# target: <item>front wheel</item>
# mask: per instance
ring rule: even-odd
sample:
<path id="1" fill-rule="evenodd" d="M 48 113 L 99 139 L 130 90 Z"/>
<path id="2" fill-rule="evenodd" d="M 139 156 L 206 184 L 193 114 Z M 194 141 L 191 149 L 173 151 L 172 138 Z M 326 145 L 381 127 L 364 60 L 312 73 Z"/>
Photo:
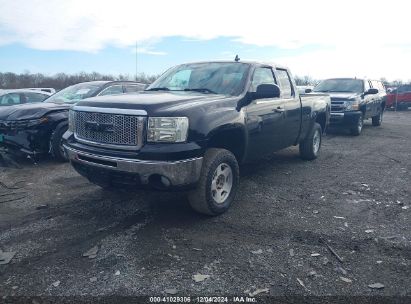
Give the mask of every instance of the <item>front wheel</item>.
<path id="1" fill-rule="evenodd" d="M 350 130 L 352 135 L 356 136 L 360 135 L 362 130 L 364 121 L 363 115 L 362 112 L 358 118 L 357 123 L 354 127 L 353 126 Z"/>
<path id="2" fill-rule="evenodd" d="M 305 160 L 312 160 L 317 158 L 318 156 L 321 145 L 322 139 L 322 130 L 320 124 L 316 123 L 315 123 L 310 132 L 307 136 L 299 145 L 299 150 L 301 158 Z"/>
<path id="3" fill-rule="evenodd" d="M 68 126 L 63 126 L 57 129 L 56 129 L 52 137 L 51 142 L 52 153 L 55 159 L 62 162 L 67 162 L 68 160 L 68 156 L 67 156 L 63 146 L 63 137 L 64 133 L 68 130 Z"/>
<path id="4" fill-rule="evenodd" d="M 229 150 L 214 148 L 210 148 L 205 154 L 199 182 L 197 188 L 192 191 L 188 194 L 188 197 L 191 207 L 196 211 L 203 214 L 215 216 L 223 213 L 229 208 L 233 201 L 238 187 L 239 179 L 239 167 L 235 157 Z"/>

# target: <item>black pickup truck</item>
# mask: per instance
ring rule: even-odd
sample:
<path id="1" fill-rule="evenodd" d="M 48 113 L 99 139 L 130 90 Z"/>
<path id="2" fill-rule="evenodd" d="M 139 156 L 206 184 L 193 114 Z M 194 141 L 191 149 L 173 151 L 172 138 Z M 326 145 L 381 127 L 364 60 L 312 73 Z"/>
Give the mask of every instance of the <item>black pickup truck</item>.
<path id="1" fill-rule="evenodd" d="M 112 96 L 89 98 L 79 102 L 69 112 L 69 129 L 64 135 L 64 146 L 74 168 L 93 183 L 105 188 L 128 186 L 134 188 L 146 187 L 162 190 L 188 190 L 189 203 L 198 212 L 211 215 L 217 215 L 227 210 L 232 202 L 239 184 L 239 165 L 286 147 L 299 144 L 299 151 L 303 159 L 311 160 L 316 158 L 320 149 L 322 135 L 329 121 L 330 97 L 324 94 L 309 94 L 299 97 L 294 81 L 288 69 L 277 65 L 252 62 L 225 62 L 186 63 L 170 69 L 144 91 L 132 96 Z"/>
<path id="2" fill-rule="evenodd" d="M 331 126 L 342 126 L 348 128 L 352 135 L 360 135 L 363 127 L 364 120 L 371 118 L 373 126 L 381 126 L 383 115 L 386 105 L 387 94 L 384 86 L 382 82 L 378 80 L 373 80 L 350 78 L 335 78 L 324 80 L 317 85 L 312 92 L 329 93 L 331 98 L 331 117 L 330 122 Z"/>

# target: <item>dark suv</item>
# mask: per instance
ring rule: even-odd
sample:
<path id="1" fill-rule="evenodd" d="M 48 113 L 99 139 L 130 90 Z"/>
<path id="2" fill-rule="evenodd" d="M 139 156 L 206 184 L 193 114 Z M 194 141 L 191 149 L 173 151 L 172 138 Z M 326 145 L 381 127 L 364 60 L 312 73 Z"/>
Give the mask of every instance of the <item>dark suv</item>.
<path id="1" fill-rule="evenodd" d="M 381 81 L 352 78 L 336 78 L 323 80 L 312 90 L 315 92 L 329 93 L 331 98 L 331 115 L 330 124 L 343 126 L 349 128 L 352 135 L 359 135 L 362 130 L 364 119 L 372 118 L 372 126 L 380 126 L 382 122 L 383 114 L 386 104 L 386 100 L 387 96 L 385 88 Z"/>

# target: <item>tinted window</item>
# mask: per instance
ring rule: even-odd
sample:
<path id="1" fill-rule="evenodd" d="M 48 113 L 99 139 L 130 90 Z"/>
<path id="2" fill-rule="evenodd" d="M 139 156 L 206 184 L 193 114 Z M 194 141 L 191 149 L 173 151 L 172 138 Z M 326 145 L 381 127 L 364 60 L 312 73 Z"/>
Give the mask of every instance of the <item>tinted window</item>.
<path id="1" fill-rule="evenodd" d="M 371 87 L 371 82 L 369 81 L 364 81 L 364 91 L 363 89 L 364 92 L 368 91 Z"/>
<path id="2" fill-rule="evenodd" d="M 156 90 L 185 91 L 196 90 L 205 93 L 216 92 L 214 93 L 229 95 L 238 95 L 243 91 L 245 80 L 248 74 L 249 66 L 248 64 L 238 63 L 202 63 L 186 64 L 175 67 L 169 70 L 151 85 L 146 90 Z"/>
<path id="3" fill-rule="evenodd" d="M 0 106 L 7 106 L 11 105 L 20 104 L 20 94 L 14 93 L 9 93 L 11 94 L 7 94 L 0 97 Z"/>
<path id="4" fill-rule="evenodd" d="M 141 84 L 137 85 L 138 84 L 132 84 L 134 85 L 129 84 L 131 85 L 126 85 L 124 86 L 125 92 L 126 93 L 133 93 L 138 92 L 144 90 L 145 86 L 146 85 Z"/>
<path id="5" fill-rule="evenodd" d="M 385 91 L 383 84 L 382 85 L 381 81 L 373 80 L 371 82 L 372 87 L 376 89 L 378 89 L 379 92 L 382 93 Z"/>
<path id="6" fill-rule="evenodd" d="M 121 85 L 116 85 L 109 87 L 105 89 L 98 94 L 100 96 L 106 95 L 110 95 L 123 94 L 123 86 Z"/>
<path id="7" fill-rule="evenodd" d="M 276 69 L 281 89 L 281 97 L 284 98 L 289 98 L 293 96 L 293 89 L 291 83 L 290 78 L 287 71 L 282 69 Z"/>
<path id="8" fill-rule="evenodd" d="M 359 79 L 328 79 L 319 83 L 313 90 L 315 92 L 351 92 L 362 93 L 364 90 L 364 81 Z"/>
<path id="9" fill-rule="evenodd" d="M 405 85 L 400 87 L 399 86 L 398 91 L 399 93 L 410 92 L 411 92 L 411 85 Z"/>
<path id="10" fill-rule="evenodd" d="M 254 92 L 256 91 L 258 85 L 263 84 L 276 84 L 276 82 L 271 69 L 269 68 L 256 68 L 254 72 L 253 78 L 251 84 L 251 91 Z"/>
<path id="11" fill-rule="evenodd" d="M 96 92 L 101 88 L 101 84 L 89 83 L 81 83 L 66 88 L 56 93 L 46 100 L 46 102 L 63 103 L 74 103 L 82 99 L 90 97 L 95 96 Z"/>
<path id="12" fill-rule="evenodd" d="M 25 98 L 25 102 L 28 103 L 41 102 L 47 98 L 48 96 L 48 95 L 37 93 L 23 93 L 23 95 Z"/>

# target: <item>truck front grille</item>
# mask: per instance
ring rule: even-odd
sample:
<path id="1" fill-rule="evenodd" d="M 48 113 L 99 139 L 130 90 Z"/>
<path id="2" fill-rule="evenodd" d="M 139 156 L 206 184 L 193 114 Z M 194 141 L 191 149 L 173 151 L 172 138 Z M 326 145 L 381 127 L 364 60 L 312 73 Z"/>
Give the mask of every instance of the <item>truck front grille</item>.
<path id="1" fill-rule="evenodd" d="M 135 150 L 141 148 L 143 139 L 143 132 L 145 120 L 145 116 L 141 116 L 118 114 L 101 113 L 81 111 L 71 111 L 72 126 L 74 130 L 75 138 L 80 142 L 88 144 L 101 146 L 109 148 Z"/>
<path id="2" fill-rule="evenodd" d="M 331 112 L 343 112 L 345 109 L 345 102 L 343 101 L 331 101 Z"/>

